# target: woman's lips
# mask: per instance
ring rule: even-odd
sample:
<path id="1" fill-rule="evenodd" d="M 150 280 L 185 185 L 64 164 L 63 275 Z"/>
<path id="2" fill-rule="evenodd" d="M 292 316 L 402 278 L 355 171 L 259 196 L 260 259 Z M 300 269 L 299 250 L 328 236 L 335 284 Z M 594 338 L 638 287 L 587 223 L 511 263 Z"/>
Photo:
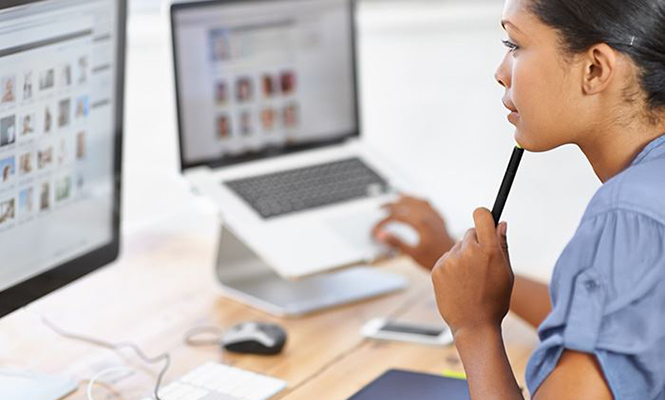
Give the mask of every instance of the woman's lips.
<path id="1" fill-rule="evenodd" d="M 509 101 L 505 99 L 503 99 L 502 102 L 505 108 L 513 112 L 518 112 L 515 106 Z"/>
<path id="2" fill-rule="evenodd" d="M 502 102 L 505 108 L 512 112 L 508 115 L 508 119 L 512 124 L 516 124 L 519 119 L 519 113 L 514 105 L 510 102 L 503 98 Z"/>
<path id="3" fill-rule="evenodd" d="M 515 111 L 512 111 L 507 117 L 508 121 L 514 125 L 516 125 L 519 120 L 519 113 Z"/>

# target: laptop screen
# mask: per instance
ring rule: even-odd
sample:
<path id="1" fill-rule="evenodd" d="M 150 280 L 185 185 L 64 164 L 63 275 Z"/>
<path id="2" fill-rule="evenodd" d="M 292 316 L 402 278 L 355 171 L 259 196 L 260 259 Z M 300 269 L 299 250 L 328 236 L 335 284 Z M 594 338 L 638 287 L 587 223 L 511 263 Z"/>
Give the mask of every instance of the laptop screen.
<path id="1" fill-rule="evenodd" d="M 261 0 L 215 1 L 175 4 L 171 9 L 182 169 L 199 165 L 221 166 L 331 144 L 358 134 L 355 83 L 354 40 L 352 2 L 348 0 Z"/>

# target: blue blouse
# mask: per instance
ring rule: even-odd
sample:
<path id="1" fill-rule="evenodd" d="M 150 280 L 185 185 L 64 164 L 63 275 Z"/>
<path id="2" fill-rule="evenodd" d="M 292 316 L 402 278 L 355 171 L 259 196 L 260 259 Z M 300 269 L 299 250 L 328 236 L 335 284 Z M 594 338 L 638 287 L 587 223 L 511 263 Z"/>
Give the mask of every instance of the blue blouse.
<path id="1" fill-rule="evenodd" d="M 665 400 L 665 135 L 653 141 L 638 155 L 629 168 L 606 182 L 598 191 L 590 203 L 574 236 L 562 253 L 555 267 L 550 287 L 553 310 L 538 330 L 540 342 L 528 364 L 526 378 L 529 389 L 533 394 L 554 369 L 565 349 L 592 354 L 597 358 L 610 388 L 616 400 Z"/>

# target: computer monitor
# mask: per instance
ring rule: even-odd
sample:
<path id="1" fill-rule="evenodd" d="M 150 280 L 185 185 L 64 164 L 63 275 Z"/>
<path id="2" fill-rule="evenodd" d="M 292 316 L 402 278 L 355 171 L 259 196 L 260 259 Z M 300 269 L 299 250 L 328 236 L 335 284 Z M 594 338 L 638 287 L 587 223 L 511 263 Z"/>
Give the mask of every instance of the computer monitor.
<path id="1" fill-rule="evenodd" d="M 121 166 L 121 143 L 123 128 L 123 97 L 126 9 L 125 0 L 11 0 L 0 3 L 0 317 L 5 315 L 58 288 L 114 260 L 119 253 Z M 77 383 L 64 377 L 44 376 L 28 372 L 2 369 L 0 373 L 0 398 L 54 400 L 74 390 Z"/>
<path id="2" fill-rule="evenodd" d="M 172 37 L 180 143 L 181 164 L 183 169 L 204 165 L 218 167 L 339 143 L 360 134 L 356 96 L 356 75 L 353 1 L 347 0 L 214 0 L 175 2 L 171 8 Z"/>
<path id="3" fill-rule="evenodd" d="M 5 315 L 58 288 L 114 260 L 119 252 L 121 150 L 123 123 L 123 87 L 126 7 L 124 0 L 11 0 L 0 3 L 0 316 Z"/>

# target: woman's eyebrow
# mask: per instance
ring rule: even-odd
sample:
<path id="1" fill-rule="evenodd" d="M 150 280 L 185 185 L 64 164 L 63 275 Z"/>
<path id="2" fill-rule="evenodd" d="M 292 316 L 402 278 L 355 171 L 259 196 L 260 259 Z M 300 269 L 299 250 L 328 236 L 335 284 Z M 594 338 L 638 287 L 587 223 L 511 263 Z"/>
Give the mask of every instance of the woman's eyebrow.
<path id="1" fill-rule="evenodd" d="M 501 21 L 501 25 L 504 29 L 505 30 L 507 26 L 509 26 L 514 30 L 519 33 L 523 33 L 522 32 L 515 24 L 508 20 L 505 20 L 505 19 Z"/>

